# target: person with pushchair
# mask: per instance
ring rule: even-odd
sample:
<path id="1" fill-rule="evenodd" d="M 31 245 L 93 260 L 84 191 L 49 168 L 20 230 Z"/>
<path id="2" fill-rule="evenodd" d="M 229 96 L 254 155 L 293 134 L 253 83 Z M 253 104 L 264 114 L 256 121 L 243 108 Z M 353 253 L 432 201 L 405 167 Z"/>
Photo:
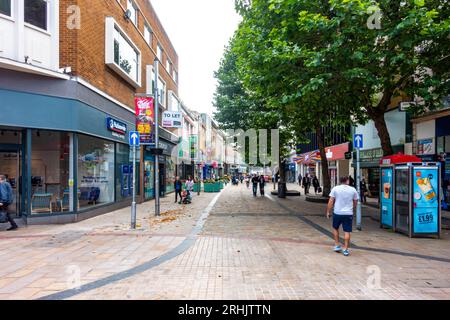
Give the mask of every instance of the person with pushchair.
<path id="1" fill-rule="evenodd" d="M 6 230 L 11 231 L 18 229 L 18 227 L 14 220 L 10 215 L 8 211 L 8 206 L 13 203 L 13 193 L 12 188 L 10 184 L 7 180 L 5 175 L 0 175 L 0 216 L 4 222 L 10 222 L 11 227 Z"/>

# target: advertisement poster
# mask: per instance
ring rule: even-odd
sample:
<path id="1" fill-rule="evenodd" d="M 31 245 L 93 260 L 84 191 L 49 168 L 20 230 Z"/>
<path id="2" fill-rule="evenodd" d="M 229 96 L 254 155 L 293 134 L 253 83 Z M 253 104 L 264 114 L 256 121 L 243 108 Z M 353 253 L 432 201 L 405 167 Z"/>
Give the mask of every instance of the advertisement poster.
<path id="1" fill-rule="evenodd" d="M 136 97 L 135 100 L 136 124 L 136 128 L 140 135 L 140 145 L 148 145 L 155 144 L 155 137 L 154 130 L 155 132 L 154 123 L 154 97 Z"/>
<path id="2" fill-rule="evenodd" d="M 414 233 L 438 233 L 439 203 L 439 187 L 438 189 L 439 171 L 437 168 L 415 168 L 413 174 L 413 190 L 414 210 L 413 220 L 414 226 Z"/>
<path id="3" fill-rule="evenodd" d="M 163 114 L 163 118 L 162 119 L 163 123 L 163 127 L 168 128 L 182 128 L 183 126 L 182 121 L 183 117 L 181 112 L 167 111 L 166 110 Z"/>
<path id="4" fill-rule="evenodd" d="M 381 222 L 383 226 L 393 227 L 393 190 L 392 186 L 393 178 L 393 168 L 381 168 L 381 185 L 382 189 L 381 200 Z"/>

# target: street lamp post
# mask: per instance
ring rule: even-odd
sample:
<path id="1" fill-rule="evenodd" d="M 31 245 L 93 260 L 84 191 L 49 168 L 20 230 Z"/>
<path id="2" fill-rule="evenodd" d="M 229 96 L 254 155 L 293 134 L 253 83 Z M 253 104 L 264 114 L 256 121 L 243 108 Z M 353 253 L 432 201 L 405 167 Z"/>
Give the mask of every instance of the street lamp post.
<path id="1" fill-rule="evenodd" d="M 159 69 L 158 58 L 156 57 L 154 61 L 154 74 L 155 78 L 154 83 L 155 81 L 154 88 L 155 112 L 155 148 L 158 149 L 159 147 L 159 95 L 158 91 Z M 159 161 L 159 157 L 156 151 L 155 158 L 155 216 L 160 216 L 160 192 Z"/>

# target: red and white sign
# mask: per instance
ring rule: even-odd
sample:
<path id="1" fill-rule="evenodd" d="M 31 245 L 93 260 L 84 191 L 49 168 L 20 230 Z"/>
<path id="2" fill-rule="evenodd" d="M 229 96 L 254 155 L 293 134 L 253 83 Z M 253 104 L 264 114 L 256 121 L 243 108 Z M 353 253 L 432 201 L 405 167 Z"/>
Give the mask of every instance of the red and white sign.
<path id="1" fill-rule="evenodd" d="M 328 161 L 335 161 L 345 159 L 345 153 L 349 151 L 349 143 L 345 143 L 343 144 L 337 145 L 325 148 L 326 156 Z"/>

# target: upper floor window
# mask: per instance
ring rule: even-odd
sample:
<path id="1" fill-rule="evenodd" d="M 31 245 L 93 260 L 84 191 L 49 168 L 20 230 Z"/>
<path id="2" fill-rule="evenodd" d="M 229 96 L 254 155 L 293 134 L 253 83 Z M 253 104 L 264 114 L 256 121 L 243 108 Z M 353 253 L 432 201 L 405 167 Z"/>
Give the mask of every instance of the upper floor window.
<path id="1" fill-rule="evenodd" d="M 152 65 L 147 66 L 147 93 L 152 95 L 154 94 L 155 82 L 155 76 L 154 69 Z M 166 105 L 166 84 L 162 79 L 161 77 L 158 77 L 158 89 L 157 87 L 158 94 L 158 98 L 159 104 L 165 107 Z"/>
<path id="2" fill-rule="evenodd" d="M 42 29 L 47 31 L 47 4 L 48 6 L 47 0 L 24 0 L 24 20 L 25 22 Z"/>
<path id="3" fill-rule="evenodd" d="M 131 20 L 136 27 L 138 24 L 138 9 L 136 5 L 133 0 L 128 0 L 127 3 L 127 9 L 130 10 L 131 14 L 130 20 Z"/>
<path id="4" fill-rule="evenodd" d="M 114 33 L 114 62 L 134 80 L 137 81 L 138 79 L 139 59 L 139 55 L 137 51 L 133 48 L 125 37 L 121 33 L 116 26 Z"/>
<path id="5" fill-rule="evenodd" d="M 122 29 L 118 26 L 113 18 L 109 17 L 106 20 L 106 46 L 105 63 L 108 65 L 128 82 L 136 87 L 140 87 L 141 83 L 141 71 L 140 65 L 141 57 L 140 52 L 138 49 L 127 36 Z"/>
<path id="6" fill-rule="evenodd" d="M 178 74 L 175 69 L 173 69 L 173 72 L 172 76 L 175 82 L 176 84 L 178 80 Z"/>
<path id="7" fill-rule="evenodd" d="M 165 106 L 166 98 L 166 85 L 164 81 L 160 78 L 158 80 L 158 97 L 159 103 L 163 106 Z"/>
<path id="8" fill-rule="evenodd" d="M 162 59 L 163 51 L 160 45 L 158 43 L 157 48 L 157 56 L 159 61 L 162 62 Z"/>
<path id="9" fill-rule="evenodd" d="M 145 24 L 144 31 L 144 37 L 147 43 L 151 46 L 152 42 L 152 32 L 151 28 L 147 25 L 149 24 Z"/>
<path id="10" fill-rule="evenodd" d="M 0 0 L 0 14 L 1 14 L 12 17 L 11 16 L 11 0 Z"/>
<path id="11" fill-rule="evenodd" d="M 169 74 L 171 73 L 171 64 L 170 60 L 167 59 L 166 62 L 166 69 Z"/>

